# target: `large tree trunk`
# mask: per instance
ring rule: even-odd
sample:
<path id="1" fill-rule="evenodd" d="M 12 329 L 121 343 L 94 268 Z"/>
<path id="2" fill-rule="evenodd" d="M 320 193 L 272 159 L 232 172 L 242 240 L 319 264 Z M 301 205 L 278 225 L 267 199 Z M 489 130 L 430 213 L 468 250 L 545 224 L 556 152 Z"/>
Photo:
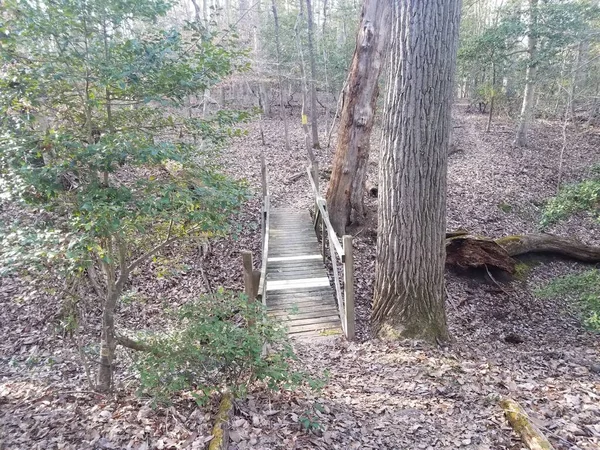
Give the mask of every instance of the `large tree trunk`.
<path id="1" fill-rule="evenodd" d="M 345 100 L 338 132 L 336 149 L 327 196 L 329 214 L 333 226 L 338 235 L 344 235 L 347 224 L 360 222 L 364 216 L 364 189 L 370 149 L 370 140 L 375 114 L 378 92 L 378 82 L 385 58 L 384 54 L 389 38 L 389 18 L 391 9 L 389 0 L 364 0 L 354 54 L 346 87 L 343 93 Z"/>
<path id="2" fill-rule="evenodd" d="M 316 67 L 313 40 L 313 9 L 311 4 L 311 0 L 306 0 L 308 21 L 308 47 L 311 72 L 310 89 L 310 113 L 312 137 L 312 148 L 320 148 L 318 132 L 318 114 L 317 109 L 316 84 Z"/>
<path id="3" fill-rule="evenodd" d="M 526 82 L 524 90 L 521 112 L 515 140 L 515 144 L 519 146 L 527 146 L 528 141 L 527 136 L 528 131 L 533 114 L 534 104 L 534 97 L 537 59 L 537 14 L 538 0 L 529 0 L 529 28 L 527 36 L 528 40 L 528 60 L 526 72 Z"/>
<path id="4" fill-rule="evenodd" d="M 384 141 L 380 164 L 380 198 L 378 217 L 377 265 L 372 317 L 374 329 L 380 336 L 397 337 L 414 337 L 432 340 L 444 340 L 448 338 L 445 309 L 444 286 L 447 163 L 450 132 L 450 113 L 458 36 L 461 0 L 397 0 L 393 5 L 392 35 L 390 72 L 383 133 Z"/>

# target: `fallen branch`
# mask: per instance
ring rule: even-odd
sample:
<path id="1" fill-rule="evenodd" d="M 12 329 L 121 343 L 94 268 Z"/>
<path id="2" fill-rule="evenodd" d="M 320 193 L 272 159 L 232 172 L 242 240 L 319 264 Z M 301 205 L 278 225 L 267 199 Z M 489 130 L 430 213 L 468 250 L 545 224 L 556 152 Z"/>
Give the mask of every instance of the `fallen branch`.
<path id="1" fill-rule="evenodd" d="M 306 175 L 306 172 L 305 171 L 301 171 L 301 172 L 295 174 L 287 178 L 284 182 L 286 184 L 290 184 L 295 182 L 305 175 Z"/>
<path id="2" fill-rule="evenodd" d="M 554 450 L 554 448 L 548 440 L 543 434 L 532 422 L 528 416 L 518 403 L 511 399 L 505 398 L 500 403 L 506 418 L 513 429 L 519 436 L 529 450 Z"/>
<path id="3" fill-rule="evenodd" d="M 207 450 L 225 450 L 228 448 L 229 438 L 229 422 L 231 419 L 233 412 L 233 397 L 231 393 L 224 393 L 221 399 L 212 432 L 212 439 Z"/>
<path id="4" fill-rule="evenodd" d="M 143 342 L 137 341 L 122 335 L 116 335 L 115 339 L 117 343 L 127 348 L 133 349 L 133 350 L 151 353 L 157 356 L 161 356 L 164 354 L 157 349 Z"/>

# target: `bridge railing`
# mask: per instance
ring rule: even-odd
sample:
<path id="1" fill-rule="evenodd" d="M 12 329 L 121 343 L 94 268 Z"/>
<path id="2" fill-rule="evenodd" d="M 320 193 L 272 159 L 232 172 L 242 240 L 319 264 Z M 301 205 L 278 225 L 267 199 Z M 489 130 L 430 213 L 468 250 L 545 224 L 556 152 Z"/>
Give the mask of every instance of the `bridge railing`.
<path id="1" fill-rule="evenodd" d="M 270 212 L 270 201 L 269 178 L 268 169 L 263 154 L 261 161 L 261 177 L 263 204 L 261 221 L 262 239 L 262 260 L 260 274 L 260 278 L 257 297 L 266 305 L 267 277 L 267 269 L 269 245 Z"/>
<path id="2" fill-rule="evenodd" d="M 319 188 L 319 176 L 318 163 L 314 162 L 311 166 L 307 167 L 308 178 L 310 183 L 315 204 L 314 227 L 321 240 L 321 252 L 325 261 L 326 242 L 327 238 L 334 279 L 335 294 L 344 334 L 350 341 L 355 338 L 354 282 L 354 269 L 352 236 L 345 235 L 340 239 L 335 232 L 331 224 L 327 210 L 326 200 L 321 196 Z M 341 285 L 338 267 L 338 263 L 342 265 L 343 281 L 343 290 Z"/>

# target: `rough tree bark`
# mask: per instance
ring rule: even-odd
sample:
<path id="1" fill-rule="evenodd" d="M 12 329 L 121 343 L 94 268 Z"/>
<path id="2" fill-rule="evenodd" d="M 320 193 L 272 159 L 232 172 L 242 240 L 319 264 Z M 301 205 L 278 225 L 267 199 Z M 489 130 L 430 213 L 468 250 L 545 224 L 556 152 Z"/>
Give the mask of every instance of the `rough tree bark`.
<path id="1" fill-rule="evenodd" d="M 380 163 L 380 199 L 378 214 L 377 264 L 372 319 L 375 332 L 382 337 L 412 337 L 436 341 L 448 339 L 444 292 L 447 163 L 450 132 L 450 113 L 457 48 L 461 0 L 399 0 L 393 3 L 391 57 L 383 133 L 384 139 Z"/>
<path id="2" fill-rule="evenodd" d="M 313 40 L 313 10 L 311 0 L 306 0 L 308 24 L 308 45 L 309 59 L 311 71 L 310 90 L 310 115 L 311 121 L 312 143 L 312 148 L 320 148 L 318 132 L 318 120 L 317 105 L 316 88 L 315 84 L 316 80 L 316 67 Z"/>
<path id="3" fill-rule="evenodd" d="M 279 90 L 279 107 L 280 117 L 283 122 L 284 126 L 285 145 L 288 152 L 290 151 L 289 133 L 287 119 L 283 102 L 283 85 L 281 71 L 281 54 L 279 32 L 279 20 L 275 0 L 272 0 L 272 9 L 274 20 L 277 63 L 277 71 Z"/>
<path id="4" fill-rule="evenodd" d="M 515 140 L 515 144 L 519 146 L 527 146 L 528 141 L 527 137 L 528 131 L 533 114 L 534 104 L 534 97 L 537 59 L 537 16 L 538 0 L 529 0 L 529 27 L 527 35 L 528 41 L 528 59 L 526 73 L 526 82 L 524 90 L 522 106 Z"/>
<path id="5" fill-rule="evenodd" d="M 389 0 L 364 0 L 354 54 L 346 87 L 342 94 L 345 98 L 344 107 L 338 131 L 337 143 L 327 195 L 328 210 L 332 224 L 336 232 L 342 236 L 345 232 L 345 227 L 351 223 L 359 223 L 364 216 L 364 189 L 370 149 L 370 140 L 378 95 L 378 82 L 385 58 L 384 54 L 389 40 L 389 33 L 391 5 Z"/>

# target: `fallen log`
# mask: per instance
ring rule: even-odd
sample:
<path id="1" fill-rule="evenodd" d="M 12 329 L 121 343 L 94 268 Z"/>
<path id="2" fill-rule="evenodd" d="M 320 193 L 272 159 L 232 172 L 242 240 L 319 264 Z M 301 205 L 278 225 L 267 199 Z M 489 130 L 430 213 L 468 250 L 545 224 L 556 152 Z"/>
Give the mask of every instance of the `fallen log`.
<path id="1" fill-rule="evenodd" d="M 297 181 L 301 178 L 306 175 L 306 171 L 302 171 L 292 175 L 285 180 L 284 182 L 285 184 L 289 184 L 293 183 Z"/>
<path id="2" fill-rule="evenodd" d="M 229 445 L 229 423 L 233 414 L 233 395 L 227 392 L 222 394 L 218 412 L 216 416 L 212 432 L 212 438 L 209 445 L 208 450 L 226 450 Z"/>
<path id="3" fill-rule="evenodd" d="M 555 254 L 580 261 L 589 263 L 600 262 L 600 247 L 588 246 L 576 240 L 545 233 L 536 234 L 516 235 L 496 239 L 495 242 L 507 251 L 510 256 L 516 256 L 528 253 L 544 253 Z"/>
<path id="4" fill-rule="evenodd" d="M 489 268 L 498 269 L 514 275 L 516 260 L 512 257 L 532 253 L 553 254 L 580 261 L 590 263 L 600 262 L 600 247 L 586 245 L 576 240 L 544 233 L 536 234 L 513 235 L 496 239 L 470 235 L 464 230 L 446 233 L 446 244 L 447 264 L 459 268 Z"/>
<path id="5" fill-rule="evenodd" d="M 554 450 L 553 446 L 538 428 L 534 425 L 529 417 L 517 402 L 511 399 L 506 398 L 499 402 L 504 411 L 505 417 L 513 429 L 519 436 L 529 450 Z"/>
<path id="6" fill-rule="evenodd" d="M 463 269 L 474 268 L 489 268 L 498 269 L 511 274 L 515 274 L 515 269 L 516 261 L 508 254 L 504 248 L 491 239 L 483 237 L 478 237 L 466 234 L 459 234 L 446 239 L 446 264 L 455 267 Z"/>

